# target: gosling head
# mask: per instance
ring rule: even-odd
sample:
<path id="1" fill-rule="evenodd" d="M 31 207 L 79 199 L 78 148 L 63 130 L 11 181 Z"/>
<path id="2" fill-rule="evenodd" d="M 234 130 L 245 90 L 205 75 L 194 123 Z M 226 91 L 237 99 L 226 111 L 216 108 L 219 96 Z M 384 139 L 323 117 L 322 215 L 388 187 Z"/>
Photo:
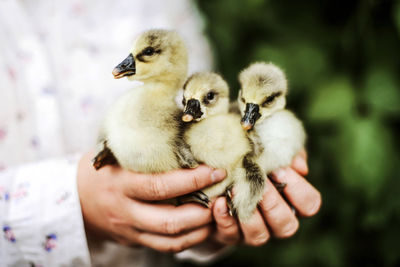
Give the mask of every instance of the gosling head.
<path id="1" fill-rule="evenodd" d="M 182 121 L 189 122 L 193 120 L 198 121 L 213 115 L 225 113 L 228 113 L 229 107 L 229 87 L 225 80 L 218 74 L 210 72 L 202 72 L 200 73 L 196 73 L 189 77 L 183 87 L 184 91 L 182 103 L 184 107 L 184 113 L 182 117 Z"/>
<path id="2" fill-rule="evenodd" d="M 145 32 L 138 36 L 127 58 L 115 67 L 112 73 L 116 79 L 126 77 L 130 80 L 146 81 L 153 80 L 165 81 L 178 79 L 183 81 L 187 74 L 188 57 L 186 48 L 182 39 L 175 31 L 157 29 L 159 30 L 150 30 Z"/>
<path id="3" fill-rule="evenodd" d="M 260 122 L 275 112 L 284 108 L 286 104 L 287 84 L 285 75 L 281 69 L 273 64 L 269 63 L 254 63 L 240 73 L 239 78 L 241 86 L 238 97 L 238 101 L 242 117 L 241 123 L 244 130 L 251 130 L 257 122 Z"/>

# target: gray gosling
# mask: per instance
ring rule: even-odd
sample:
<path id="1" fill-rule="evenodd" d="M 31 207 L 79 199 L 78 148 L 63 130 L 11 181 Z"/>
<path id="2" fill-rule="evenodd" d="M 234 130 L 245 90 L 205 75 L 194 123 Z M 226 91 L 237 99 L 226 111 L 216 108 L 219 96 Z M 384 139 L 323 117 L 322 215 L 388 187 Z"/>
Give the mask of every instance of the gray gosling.
<path id="1" fill-rule="evenodd" d="M 112 73 L 116 79 L 126 77 L 130 80 L 136 80 L 144 83 L 127 92 L 114 104 L 106 116 L 98 140 L 98 153 L 93 162 L 94 167 L 98 169 L 107 164 L 117 163 L 123 168 L 144 173 L 157 173 L 164 172 L 182 167 L 194 167 L 198 166 L 191 155 L 189 147 L 183 143 L 181 136 L 183 123 L 179 122 L 182 112 L 175 103 L 174 98 L 184 82 L 187 75 L 187 51 L 183 41 L 176 32 L 167 30 L 149 30 L 138 36 L 127 58 L 114 68 Z"/>
<path id="2" fill-rule="evenodd" d="M 255 145 L 255 151 L 258 163 L 267 174 L 281 167 L 289 166 L 294 156 L 304 147 L 306 136 L 302 123 L 293 113 L 285 109 L 287 89 L 287 81 L 284 73 L 280 68 L 271 63 L 254 63 L 240 73 L 239 78 L 241 85 L 241 89 L 238 97 L 238 101 L 242 117 L 241 123 L 243 128 L 249 132 L 249 136 Z"/>
<path id="3" fill-rule="evenodd" d="M 209 72 L 203 72 L 192 75 L 185 84 L 183 97 L 184 113 L 182 120 L 190 124 L 184 133 L 183 138 L 189 145 L 196 161 L 204 163 L 215 168 L 224 168 L 227 172 L 227 177 L 222 181 L 201 191 L 210 199 L 223 195 L 227 195 L 230 214 L 237 214 L 239 220 L 244 222 L 250 218 L 262 197 L 266 177 L 258 166 L 252 159 L 252 144 L 239 124 L 241 115 L 228 113 L 229 105 L 229 89 L 227 83 L 217 74 Z M 234 188 L 233 197 L 230 191 Z"/>

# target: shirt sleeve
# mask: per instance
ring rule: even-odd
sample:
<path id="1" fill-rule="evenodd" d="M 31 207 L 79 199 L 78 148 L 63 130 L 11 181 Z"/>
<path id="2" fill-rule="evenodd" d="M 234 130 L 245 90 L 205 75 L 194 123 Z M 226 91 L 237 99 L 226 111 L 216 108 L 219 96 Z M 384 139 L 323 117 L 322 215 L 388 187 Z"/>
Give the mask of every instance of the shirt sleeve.
<path id="1" fill-rule="evenodd" d="M 78 157 L 74 156 L 63 159 L 52 159 L 23 165 L 0 172 L 0 223 L 2 234 L 0 241 L 0 257 L 2 262 L 6 266 L 90 266 L 90 261 L 77 188 L 76 178 Z"/>

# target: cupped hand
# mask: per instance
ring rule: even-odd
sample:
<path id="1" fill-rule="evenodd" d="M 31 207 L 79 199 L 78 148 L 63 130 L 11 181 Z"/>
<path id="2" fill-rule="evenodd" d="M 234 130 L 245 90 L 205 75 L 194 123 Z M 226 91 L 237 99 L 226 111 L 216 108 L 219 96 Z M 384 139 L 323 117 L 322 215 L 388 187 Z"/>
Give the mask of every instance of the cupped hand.
<path id="1" fill-rule="evenodd" d="M 239 242 L 242 238 L 245 244 L 253 246 L 259 246 L 265 244 L 272 235 L 279 238 L 286 238 L 294 235 L 299 226 L 299 222 L 292 208 L 293 207 L 299 216 L 308 217 L 315 215 L 318 211 L 321 205 L 321 195 L 303 176 L 308 175 L 307 158 L 306 152 L 302 151 L 294 158 L 291 166 L 273 172 L 272 176 L 272 180 L 279 183 L 286 183 L 283 193 L 286 199 L 280 194 L 269 179 L 267 179 L 263 198 L 253 216 L 245 223 L 239 222 L 228 214 L 225 197 L 221 197 L 217 199 L 213 207 L 213 215 L 215 219 L 217 229 L 215 237 L 218 242 L 231 245 Z"/>
<path id="2" fill-rule="evenodd" d="M 224 170 L 214 170 L 206 166 L 201 166 L 192 170 L 179 170 L 168 172 L 164 174 L 142 174 L 124 170 L 117 166 L 106 166 L 96 171 L 90 162 L 94 155 L 92 152 L 84 155 L 80 161 L 78 169 L 78 189 L 86 231 L 90 234 L 113 240 L 125 245 L 141 245 L 165 252 L 177 252 L 202 242 L 209 236 L 212 231 L 211 223 L 212 219 L 211 210 L 194 204 L 188 204 L 177 206 L 158 203 L 151 203 L 151 201 L 165 200 L 196 191 L 222 180 L 226 174 Z"/>

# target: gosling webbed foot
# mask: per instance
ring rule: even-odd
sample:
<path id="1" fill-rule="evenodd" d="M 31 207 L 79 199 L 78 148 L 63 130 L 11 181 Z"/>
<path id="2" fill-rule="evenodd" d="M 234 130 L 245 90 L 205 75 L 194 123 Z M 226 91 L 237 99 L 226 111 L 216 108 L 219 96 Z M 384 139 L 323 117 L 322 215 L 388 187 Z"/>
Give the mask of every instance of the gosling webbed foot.
<path id="1" fill-rule="evenodd" d="M 195 159 L 193 155 L 189 145 L 183 140 L 182 139 L 178 139 L 177 141 L 176 139 L 176 149 L 175 154 L 178 161 L 180 167 L 182 168 L 191 169 L 195 168 L 199 166 L 199 164 Z"/>
<path id="2" fill-rule="evenodd" d="M 198 162 L 196 160 L 192 159 L 184 159 L 186 160 L 182 160 L 180 163 L 181 168 L 189 169 L 193 169 L 199 166 Z"/>
<path id="3" fill-rule="evenodd" d="M 112 165 L 117 164 L 117 161 L 111 150 L 106 146 L 107 141 L 104 141 L 103 145 L 104 145 L 103 149 L 92 159 L 93 167 L 97 170 L 98 170 L 104 166 L 107 165 Z"/>
<path id="4" fill-rule="evenodd" d="M 180 197 L 178 199 L 179 204 L 192 203 L 197 203 L 207 208 L 211 207 L 210 206 L 210 201 L 208 196 L 201 191 L 197 191 Z"/>
<path id="5" fill-rule="evenodd" d="M 283 193 L 283 191 L 287 184 L 285 183 L 272 182 L 274 183 L 273 184 L 278 191 L 279 193 Z"/>
<path id="6" fill-rule="evenodd" d="M 296 215 L 296 213 L 297 213 L 295 208 L 290 202 L 287 197 L 283 192 L 284 189 L 287 185 L 287 183 L 281 183 L 273 181 L 270 174 L 269 173 L 268 177 L 273 184 L 277 190 L 281 195 L 286 202 L 287 203 L 288 203 L 293 213 Z"/>
<path id="7" fill-rule="evenodd" d="M 283 193 L 284 188 L 286 187 L 287 183 L 282 183 L 276 182 L 273 180 L 272 179 L 270 175 L 268 175 L 269 180 L 270 180 L 279 193 Z"/>
<path id="8" fill-rule="evenodd" d="M 225 194 L 225 196 L 227 200 L 227 206 L 229 215 L 232 217 L 237 215 L 236 209 L 234 207 L 232 199 L 232 186 L 230 186 L 226 189 Z"/>

